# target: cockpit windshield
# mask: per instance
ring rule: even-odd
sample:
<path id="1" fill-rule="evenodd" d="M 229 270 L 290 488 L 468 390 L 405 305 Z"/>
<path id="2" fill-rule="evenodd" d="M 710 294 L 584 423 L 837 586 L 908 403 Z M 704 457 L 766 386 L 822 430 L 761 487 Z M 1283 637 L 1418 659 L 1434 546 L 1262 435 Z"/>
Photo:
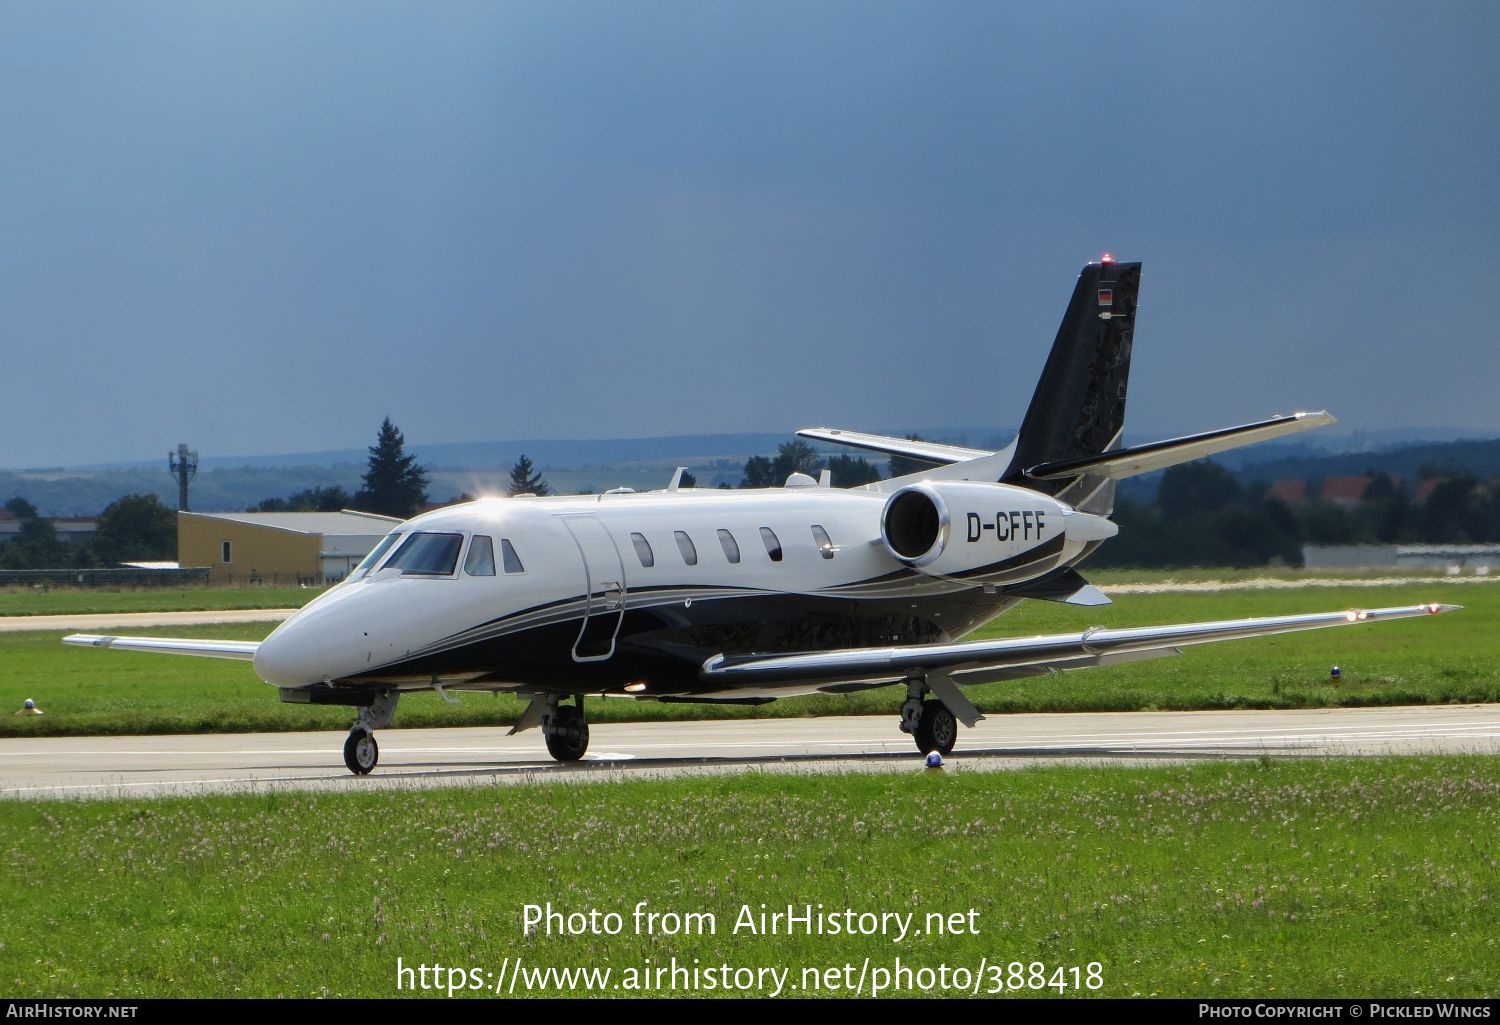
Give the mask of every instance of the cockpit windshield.
<path id="1" fill-rule="evenodd" d="M 410 535 L 386 564 L 384 569 L 400 569 L 404 575 L 427 575 L 448 576 L 454 573 L 464 536 L 457 533 L 436 533 L 418 532 Z"/>
<path id="2" fill-rule="evenodd" d="M 401 537 L 401 532 L 393 532 L 383 538 L 355 568 L 350 575 L 350 579 L 357 579 L 374 568 L 380 560 Z"/>

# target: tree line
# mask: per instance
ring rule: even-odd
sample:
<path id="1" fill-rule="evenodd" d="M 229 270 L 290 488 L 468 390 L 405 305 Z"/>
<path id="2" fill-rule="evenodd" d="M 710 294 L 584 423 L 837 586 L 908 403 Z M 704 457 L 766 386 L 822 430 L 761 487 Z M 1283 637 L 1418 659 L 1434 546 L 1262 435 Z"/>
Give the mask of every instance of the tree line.
<path id="1" fill-rule="evenodd" d="M 1401 544 L 1478 544 L 1500 542 L 1500 478 L 1482 480 L 1473 473 L 1457 472 L 1438 481 L 1424 501 L 1418 502 L 1385 473 L 1369 471 L 1371 481 L 1359 503 L 1351 508 L 1318 499 L 1291 505 L 1269 494 L 1270 485 L 1262 481 L 1243 484 L 1228 470 L 1211 460 L 1173 466 L 1162 473 L 1154 501 L 1119 496 L 1113 517 L 1121 530 L 1089 559 L 1093 567 L 1181 568 L 1195 566 L 1249 567 L 1271 565 L 1302 566 L 1302 545 Z"/>
<path id="2" fill-rule="evenodd" d="M 13 497 L 4 506 L 20 524 L 16 539 L 0 545 L 0 569 L 34 569 L 57 568 L 82 569 L 116 565 L 123 562 L 172 560 L 176 558 L 177 537 L 175 512 L 161 503 L 155 495 L 126 495 L 112 502 L 98 517 L 96 532 L 86 544 L 74 544 L 62 539 L 51 521 L 39 516 L 34 506 L 24 497 Z"/>
<path id="3" fill-rule="evenodd" d="M 1500 476 L 1485 480 L 1471 472 L 1449 469 L 1420 503 L 1385 472 L 1368 471 L 1371 480 L 1359 504 L 1351 508 L 1321 500 L 1290 505 L 1270 495 L 1267 482 L 1241 483 L 1226 467 L 1205 459 L 1164 470 L 1153 499 L 1119 495 L 1113 516 L 1121 531 L 1091 558 L 1091 566 L 1146 567 L 1301 565 L 1303 544 L 1500 543 Z M 0 545 L 0 568 L 88 568 L 128 562 L 176 558 L 176 514 L 153 494 L 131 494 L 115 500 L 99 515 L 97 532 L 86 545 L 62 541 L 53 525 L 24 497 L 13 497 L 5 506 L 20 525 L 16 539 Z M 406 519 L 427 507 L 427 471 L 405 452 L 404 437 L 387 416 L 381 424 L 358 490 L 351 494 L 340 486 L 316 486 L 285 497 L 264 500 L 253 511 L 333 511 L 355 509 Z M 745 463 L 741 488 L 781 487 L 794 472 L 816 478 L 827 468 L 833 487 L 848 488 L 918 471 L 928 464 L 894 456 L 885 467 L 845 454 L 826 458 L 805 441 L 780 444 L 775 456 L 755 455 Z M 552 491 L 541 473 L 523 453 L 510 470 L 508 493 L 545 495 Z M 691 474 L 684 474 L 681 487 L 695 486 Z"/>
<path id="4" fill-rule="evenodd" d="M 1311 501 L 1292 506 L 1270 495 L 1269 482 L 1241 483 L 1231 471 L 1214 461 L 1202 460 L 1165 469 L 1153 498 L 1118 496 L 1113 517 L 1121 531 L 1090 557 L 1090 565 L 1103 567 L 1180 568 L 1199 566 L 1249 567 L 1272 565 L 1301 566 L 1303 545 L 1396 544 L 1476 544 L 1500 542 L 1500 477 L 1481 479 L 1477 474 L 1444 466 L 1423 466 L 1422 475 L 1439 480 L 1424 500 L 1418 502 L 1387 473 L 1367 469 L 1370 482 L 1359 504 L 1351 508 L 1325 501 Z M 840 455 L 825 460 L 809 444 L 799 441 L 781 445 L 775 457 L 755 456 L 746 462 L 741 487 L 777 487 L 797 471 L 816 477 L 825 466 L 833 470 L 832 486 L 850 488 L 879 479 L 919 472 L 929 464 L 903 457 L 892 457 L 883 476 L 870 461 Z"/>
<path id="5" fill-rule="evenodd" d="M 51 520 L 41 517 L 33 503 L 19 495 L 7 501 L 6 508 L 19 523 L 16 538 L 0 545 L 0 569 L 94 568 L 132 561 L 169 561 L 177 558 L 177 515 L 154 494 L 131 494 L 115 500 L 99 515 L 94 536 L 83 545 L 63 541 Z M 315 486 L 282 498 L 268 498 L 249 510 L 257 512 L 332 512 L 351 509 L 408 519 L 427 507 L 428 473 L 405 449 L 404 434 L 386 417 L 380 427 L 358 490 L 352 494 L 339 485 Z M 546 495 L 551 488 L 524 454 L 512 468 L 508 492 Z"/>

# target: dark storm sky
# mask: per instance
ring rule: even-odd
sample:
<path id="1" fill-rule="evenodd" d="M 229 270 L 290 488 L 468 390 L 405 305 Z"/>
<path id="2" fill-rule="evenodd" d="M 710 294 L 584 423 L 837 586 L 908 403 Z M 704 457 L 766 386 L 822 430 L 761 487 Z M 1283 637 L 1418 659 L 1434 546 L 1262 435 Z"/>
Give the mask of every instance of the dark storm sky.
<path id="1" fill-rule="evenodd" d="M 1437 425 L 1500 435 L 1500 353 L 1490 288 L 1500 217 L 1500 3 L 1236 3 L 418 2 L 92 3 L 15 0 L 0 5 L 0 310 L 5 335 L 0 467 L 63 465 L 155 457 L 184 440 L 207 456 L 367 446 L 385 414 L 414 442 L 782 430 L 817 424 L 873 429 L 1018 422 L 1080 265 L 1107 250 L 1145 263 L 1127 431 L 1170 436 L 1302 408 L 1328 408 L 1352 429 Z"/>

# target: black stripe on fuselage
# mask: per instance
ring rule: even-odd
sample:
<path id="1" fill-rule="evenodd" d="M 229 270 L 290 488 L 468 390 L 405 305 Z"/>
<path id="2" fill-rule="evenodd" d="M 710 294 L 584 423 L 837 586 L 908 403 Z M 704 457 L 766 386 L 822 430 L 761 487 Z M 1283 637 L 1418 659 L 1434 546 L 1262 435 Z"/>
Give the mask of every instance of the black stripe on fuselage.
<path id="1" fill-rule="evenodd" d="M 910 598 L 852 600 L 848 597 L 765 592 L 728 601 L 703 600 L 658 607 L 631 607 L 625 611 L 613 655 L 606 660 L 578 662 L 571 655 L 583 623 L 582 614 L 416 652 L 349 679 L 353 681 L 413 680 L 480 673 L 474 683 L 497 682 L 562 693 L 618 691 L 627 684 L 644 683 L 640 696 L 722 689 L 722 682 L 706 685 L 697 677 L 703 660 L 718 653 L 780 653 L 932 642 L 959 636 L 1004 609 L 977 587 L 923 600 L 915 610 Z"/>

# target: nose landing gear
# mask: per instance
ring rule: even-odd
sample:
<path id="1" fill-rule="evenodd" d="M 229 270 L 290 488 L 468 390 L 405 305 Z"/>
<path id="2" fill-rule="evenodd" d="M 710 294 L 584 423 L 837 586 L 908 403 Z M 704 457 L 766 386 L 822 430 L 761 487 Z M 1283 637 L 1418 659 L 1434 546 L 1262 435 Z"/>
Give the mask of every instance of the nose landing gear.
<path id="1" fill-rule="evenodd" d="M 378 764 L 379 750 L 373 731 L 387 727 L 393 717 L 399 695 L 396 691 L 380 691 L 370 706 L 359 710 L 356 722 L 347 736 L 343 751 L 345 763 L 351 772 L 357 775 L 368 775 Z"/>
<path id="2" fill-rule="evenodd" d="M 357 725 L 351 729 L 344 745 L 344 759 L 347 767 L 357 775 L 365 775 L 372 771 L 378 761 L 378 745 L 373 734 L 362 726 Z"/>
<path id="3" fill-rule="evenodd" d="M 543 714 L 541 725 L 547 749 L 554 759 L 561 762 L 580 761 L 584 756 L 588 747 L 590 736 L 583 705 L 583 695 L 574 696 L 574 705 L 561 705 L 555 696 L 549 700 L 547 709 Z"/>

